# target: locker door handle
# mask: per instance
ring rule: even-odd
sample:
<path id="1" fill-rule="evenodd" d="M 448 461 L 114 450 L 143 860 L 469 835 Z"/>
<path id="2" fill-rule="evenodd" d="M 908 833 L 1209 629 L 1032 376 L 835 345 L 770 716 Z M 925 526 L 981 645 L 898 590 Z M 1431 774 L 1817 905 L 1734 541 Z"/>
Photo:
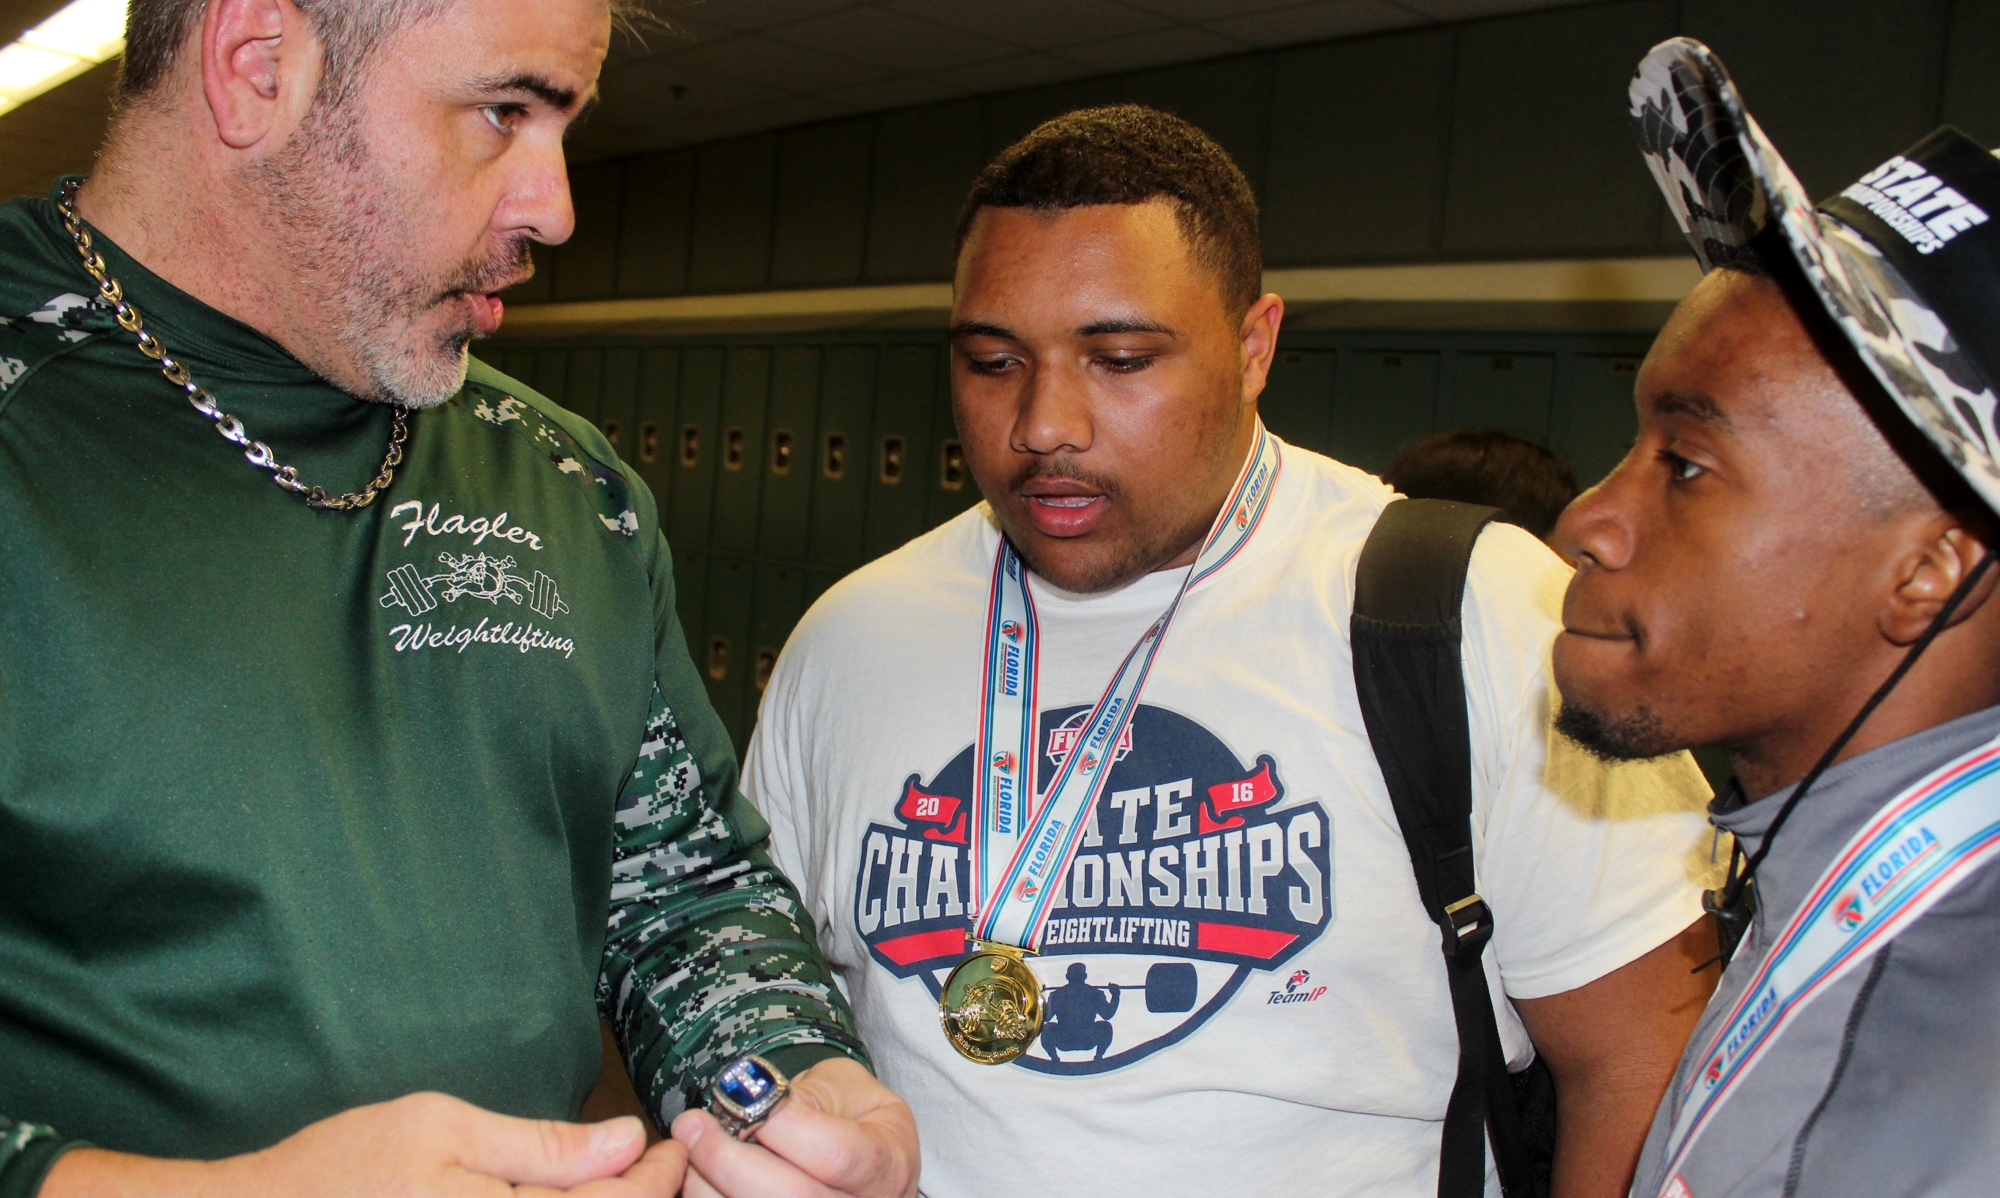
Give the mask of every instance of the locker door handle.
<path id="1" fill-rule="evenodd" d="M 657 460 L 658 454 L 659 426 L 654 422 L 646 422 L 640 427 L 639 459 L 642 464 L 652 464 Z"/>
<path id="2" fill-rule="evenodd" d="M 794 440 L 792 432 L 780 430 L 774 433 L 772 441 L 771 472 L 775 475 L 781 476 L 788 475 L 791 468 L 794 449 Z"/>
<path id="3" fill-rule="evenodd" d="M 770 648 L 759 648 L 755 653 L 754 674 L 753 679 L 756 690 L 761 692 L 768 688 L 778 656 L 778 651 Z"/>
<path id="4" fill-rule="evenodd" d="M 724 436 L 723 467 L 728 470 L 737 471 L 742 469 L 744 463 L 746 434 L 742 427 L 731 427 L 726 430 Z"/>
<path id="5" fill-rule="evenodd" d="M 717 682 L 725 681 L 728 675 L 730 644 L 728 638 L 719 636 L 709 639 L 707 650 L 706 672 L 711 679 Z"/>
<path id="6" fill-rule="evenodd" d="M 698 425 L 688 424 L 681 430 L 679 459 L 682 468 L 693 468 L 699 465 L 700 431 Z"/>
<path id="7" fill-rule="evenodd" d="M 825 437 L 823 468 L 824 477 L 830 480 L 838 480 L 844 477 L 847 448 L 847 440 L 844 434 L 839 432 L 828 432 Z"/>
<path id="8" fill-rule="evenodd" d="M 902 436 L 892 435 L 883 438 L 881 445 L 881 455 L 879 477 L 881 483 L 889 485 L 898 484 L 903 476 L 904 468 L 905 440 Z"/>
<path id="9" fill-rule="evenodd" d="M 621 422 L 616 419 L 606 419 L 601 426 L 604 435 L 614 451 L 618 449 L 622 430 Z"/>
<path id="10" fill-rule="evenodd" d="M 967 471 L 962 445 L 957 440 L 946 440 L 941 447 L 941 459 L 940 488 L 951 493 L 963 490 Z"/>

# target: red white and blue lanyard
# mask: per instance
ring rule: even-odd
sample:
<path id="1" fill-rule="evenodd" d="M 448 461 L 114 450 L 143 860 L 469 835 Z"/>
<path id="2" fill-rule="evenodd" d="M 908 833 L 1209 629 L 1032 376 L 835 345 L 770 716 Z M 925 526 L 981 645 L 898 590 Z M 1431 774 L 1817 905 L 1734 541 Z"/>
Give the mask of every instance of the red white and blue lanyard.
<path id="1" fill-rule="evenodd" d="M 970 849 L 975 894 L 982 897 L 974 927 L 978 940 L 1032 949 L 1039 942 L 1057 886 L 1068 870 L 1091 810 L 1107 782 L 1115 751 L 1137 708 L 1139 694 L 1178 607 L 1189 590 L 1233 559 L 1250 539 L 1267 508 L 1281 464 L 1278 443 L 1259 423 L 1252 451 L 1175 598 L 1132 648 L 1091 712 L 1037 807 L 1039 631 L 1026 568 L 1004 536 L 996 556 L 987 621 L 980 720 L 975 747 L 975 778 Z"/>
<path id="2" fill-rule="evenodd" d="M 1675 1118 L 1668 1138 L 1662 1195 L 1684 1193 L 1678 1168 L 1716 1113 L 1802 1009 L 1867 960 L 2000 851 L 2000 737 L 1934 771 L 1886 805 L 1849 840 L 1775 939 L 1763 962 L 1706 1046 L 1698 1067 L 1675 1097 Z"/>

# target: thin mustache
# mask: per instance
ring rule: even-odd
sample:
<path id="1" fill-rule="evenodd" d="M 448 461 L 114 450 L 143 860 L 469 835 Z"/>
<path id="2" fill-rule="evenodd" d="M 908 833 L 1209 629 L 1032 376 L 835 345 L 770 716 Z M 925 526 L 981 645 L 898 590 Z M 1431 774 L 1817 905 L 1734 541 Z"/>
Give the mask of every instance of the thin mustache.
<path id="1" fill-rule="evenodd" d="M 534 272 L 528 240 L 516 239 L 497 251 L 487 262 L 463 273 L 436 294 L 435 302 L 442 302 L 462 293 L 488 294 L 506 289 L 526 281 Z"/>
<path id="2" fill-rule="evenodd" d="M 1102 491 L 1108 496 L 1116 496 L 1121 490 L 1114 481 L 1084 470 L 1066 459 L 1057 458 L 1048 461 L 1035 463 L 1015 476 L 1011 484 L 1011 489 L 1017 492 L 1029 482 L 1038 479 L 1062 480 L 1079 482 Z"/>

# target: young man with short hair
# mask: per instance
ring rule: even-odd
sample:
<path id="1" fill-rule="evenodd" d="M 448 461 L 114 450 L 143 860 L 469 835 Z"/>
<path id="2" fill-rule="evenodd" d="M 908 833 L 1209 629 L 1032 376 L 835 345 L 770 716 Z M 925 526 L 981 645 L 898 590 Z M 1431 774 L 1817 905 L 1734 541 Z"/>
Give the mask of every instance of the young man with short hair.
<path id="1" fill-rule="evenodd" d="M 682 1152 L 715 1122 L 690 1112 L 681 1139 L 648 1150 L 638 1119 L 570 1125 L 600 1071 L 599 1014 L 613 1023 L 640 1093 L 663 1124 L 745 1053 L 795 1076 L 794 1098 L 762 1127 L 766 1173 L 868 1193 L 913 1193 L 916 1149 L 910 1112 L 874 1079 L 791 887 L 763 854 L 764 823 L 736 794 L 734 755 L 687 656 L 652 498 L 589 424 L 467 358 L 468 342 L 500 324 L 499 292 L 528 274 L 528 244 L 563 242 L 573 226 L 561 137 L 593 93 L 613 19 L 604 0 L 133 0 L 115 124 L 90 178 L 0 209 L 0 922 L 0 1197 L 554 1194 L 661 1198 L 699 1185 Z"/>
<path id="2" fill-rule="evenodd" d="M 1714 825 L 1736 837 L 1731 879 L 1709 901 L 1740 940 L 1657 1115 L 1632 1192 L 1638 1198 L 1991 1195 L 2000 1167 L 2000 889 L 2000 838 L 2000 604 L 1994 601 L 2000 442 L 1992 420 L 1999 377 L 2000 161 L 1955 130 L 1942 129 L 1815 208 L 1752 120 L 1718 59 L 1701 44 L 1679 38 L 1654 49 L 1631 86 L 1631 108 L 1643 150 L 1708 275 L 1671 318 L 1637 377 L 1638 440 L 1620 467 L 1565 514 L 1556 539 L 1578 561 L 1554 658 L 1568 732 L 1607 756 L 1632 759 L 1703 744 L 1728 750 L 1738 781 L 1711 806 Z"/>
<path id="3" fill-rule="evenodd" d="M 1178 118 L 1130 106 L 1070 113 L 1008 148 L 977 180 L 962 217 L 952 328 L 954 407 L 960 438 L 987 503 L 842 580 L 809 612 L 779 662 L 746 763 L 746 787 L 774 826 L 774 852 L 800 882 L 886 1076 L 919 1111 L 926 1191 L 941 1198 L 1022 1194 L 1437 1194 L 1441 1127 L 1459 1055 L 1438 930 L 1425 911 L 1359 708 L 1347 632 L 1358 553 L 1392 491 L 1363 472 L 1277 442 L 1255 415 L 1284 305 L 1261 289 L 1256 207 L 1241 173 L 1215 143 Z M 1689 871 L 1706 789 L 1688 759 L 1610 768 L 1552 738 L 1547 658 L 1568 567 L 1522 529 L 1494 525 L 1477 543 L 1463 607 L 1479 891 L 1495 915 L 1487 972 L 1511 1060 L 1525 1065 L 1532 1041 L 1552 1065 L 1561 1104 L 1555 1191 L 1565 1196 L 1622 1194 L 1652 1108 L 1709 983 L 1691 969 L 1712 954 Z"/>

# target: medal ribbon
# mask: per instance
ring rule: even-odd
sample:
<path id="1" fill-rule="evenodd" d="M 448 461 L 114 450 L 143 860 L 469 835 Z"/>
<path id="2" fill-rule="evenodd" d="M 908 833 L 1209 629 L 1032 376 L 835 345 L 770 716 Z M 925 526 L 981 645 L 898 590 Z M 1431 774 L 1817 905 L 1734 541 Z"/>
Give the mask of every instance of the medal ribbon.
<path id="1" fill-rule="evenodd" d="M 1700 1067 L 1673 1098 L 1676 1115 L 1667 1142 L 1664 1195 L 1673 1192 L 1681 1163 L 1719 1109 L 1802 1009 L 1883 947 L 2000 851 L 2000 736 L 1940 768 L 1892 800 L 1850 839 L 1773 942 L 1771 950 L 1704 1050 Z"/>
<path id="2" fill-rule="evenodd" d="M 976 894 L 982 898 L 974 925 L 976 939 L 1031 949 L 1039 942 L 1057 886 L 1072 862 L 1089 812 L 1108 781 L 1116 746 L 1129 726 L 1150 667 L 1186 592 L 1232 559 L 1250 539 L 1267 509 L 1281 462 L 1277 443 L 1259 423 L 1251 454 L 1173 600 L 1129 652 L 1092 710 L 1037 807 L 1038 629 L 1027 572 L 1013 546 L 1003 536 L 997 553 L 989 605 L 980 725 L 975 746 L 975 777 L 970 852 Z"/>

